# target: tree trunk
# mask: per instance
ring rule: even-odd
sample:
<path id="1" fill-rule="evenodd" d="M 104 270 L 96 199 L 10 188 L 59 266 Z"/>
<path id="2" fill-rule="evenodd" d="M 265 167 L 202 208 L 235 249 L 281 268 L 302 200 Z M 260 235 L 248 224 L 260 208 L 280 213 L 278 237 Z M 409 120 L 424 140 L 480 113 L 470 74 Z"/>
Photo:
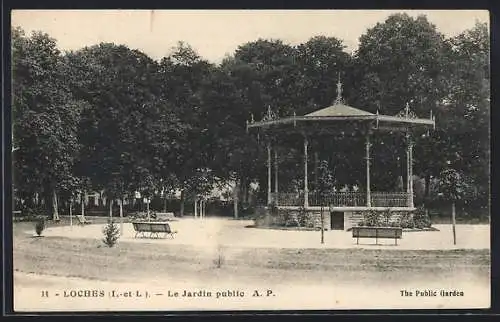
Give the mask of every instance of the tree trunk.
<path id="1" fill-rule="evenodd" d="M 163 205 L 163 212 L 167 212 L 167 194 L 165 193 Z"/>
<path id="2" fill-rule="evenodd" d="M 123 236 L 123 198 L 122 199 L 121 197 L 119 206 L 120 216 L 120 235 Z"/>
<path id="3" fill-rule="evenodd" d="M 180 203 L 180 217 L 183 217 L 184 216 L 185 200 L 184 201 L 185 197 L 184 190 L 181 190 Z"/>
<path id="4" fill-rule="evenodd" d="M 53 219 L 54 221 L 58 221 L 60 220 L 58 210 L 58 201 L 57 194 L 55 189 L 53 189 L 53 200 L 52 204 L 53 208 Z"/>
<path id="5" fill-rule="evenodd" d="M 72 200 L 70 197 L 69 206 L 69 214 L 70 222 L 70 226 L 72 226 Z"/>
<path id="6" fill-rule="evenodd" d="M 197 202 L 197 198 L 195 195 L 194 200 L 194 218 L 197 218 L 198 216 L 198 209 L 197 205 L 198 201 Z"/>
<path id="7" fill-rule="evenodd" d="M 110 221 L 112 221 L 112 209 L 113 201 L 111 198 L 109 201 L 109 213 Z"/>
<path id="8" fill-rule="evenodd" d="M 53 215 L 53 192 L 51 188 L 44 188 L 42 192 L 41 193 L 41 199 L 40 206 L 43 207 L 44 212 L 43 215 L 49 216 Z"/>
<path id="9" fill-rule="evenodd" d="M 39 196 L 38 192 L 35 192 L 33 197 L 32 204 L 34 206 L 39 206 Z"/>
<path id="10" fill-rule="evenodd" d="M 81 215 L 84 220 L 85 217 L 85 193 L 82 193 L 81 198 Z"/>
<path id="11" fill-rule="evenodd" d="M 430 175 L 428 175 L 426 174 L 424 178 L 425 182 L 425 190 L 424 194 L 426 199 L 428 199 L 430 196 Z"/>
<path id="12" fill-rule="evenodd" d="M 237 181 L 236 180 L 235 185 L 233 192 L 233 204 L 234 218 L 237 219 L 238 219 L 238 208 L 239 190 L 239 182 Z"/>
<path id="13" fill-rule="evenodd" d="M 453 242 L 455 246 L 456 244 L 456 226 L 455 209 L 455 201 L 453 201 L 452 204 L 452 224 L 453 238 Z"/>
<path id="14" fill-rule="evenodd" d="M 324 218 L 323 205 L 321 204 L 320 212 L 321 226 L 321 244 L 324 244 Z"/>
<path id="15" fill-rule="evenodd" d="M 250 204 L 249 203 L 249 184 L 248 180 L 245 179 L 243 187 L 243 203 L 246 205 Z"/>
<path id="16" fill-rule="evenodd" d="M 151 220 L 150 213 L 149 202 L 149 198 L 150 197 L 146 198 L 146 206 L 147 218 L 149 222 Z"/>
<path id="17" fill-rule="evenodd" d="M 28 197 L 24 198 L 24 207 L 29 208 L 33 208 L 35 204 L 35 201 L 34 194 L 29 194 Z M 13 209 L 17 210 L 17 208 L 15 204 L 12 206 L 16 207 Z"/>

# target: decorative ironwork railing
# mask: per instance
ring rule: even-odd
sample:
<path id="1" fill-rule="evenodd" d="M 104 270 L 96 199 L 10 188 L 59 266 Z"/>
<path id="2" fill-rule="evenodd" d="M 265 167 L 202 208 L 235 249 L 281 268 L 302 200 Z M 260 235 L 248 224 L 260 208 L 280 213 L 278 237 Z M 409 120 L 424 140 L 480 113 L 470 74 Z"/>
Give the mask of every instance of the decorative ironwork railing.
<path id="1" fill-rule="evenodd" d="M 409 193 L 405 192 L 372 192 L 371 195 L 371 202 L 372 206 L 379 207 L 408 207 Z"/>
<path id="2" fill-rule="evenodd" d="M 309 193 L 309 206 L 339 206 L 349 207 L 366 206 L 366 193 L 358 192 L 332 192 L 321 195 L 321 194 L 315 192 Z"/>
<path id="3" fill-rule="evenodd" d="M 326 207 L 332 206 L 337 207 L 362 207 L 367 205 L 366 198 L 366 192 L 333 192 L 320 195 L 319 193 L 313 191 L 308 193 L 308 200 L 309 206 L 320 206 L 322 205 Z M 371 207 L 408 207 L 409 194 L 406 192 L 371 192 Z M 271 193 L 272 202 L 280 206 L 304 206 L 304 196 L 303 192 L 289 193 Z"/>
<path id="4" fill-rule="evenodd" d="M 366 193 L 360 192 L 335 192 L 327 193 L 322 195 L 315 192 L 309 193 L 309 206 L 343 206 L 347 207 L 366 206 Z"/>
<path id="5" fill-rule="evenodd" d="M 304 196 L 303 192 L 291 193 L 285 193 L 279 192 L 281 193 L 273 193 L 271 194 L 272 200 L 274 203 L 280 206 L 303 206 L 304 204 Z"/>

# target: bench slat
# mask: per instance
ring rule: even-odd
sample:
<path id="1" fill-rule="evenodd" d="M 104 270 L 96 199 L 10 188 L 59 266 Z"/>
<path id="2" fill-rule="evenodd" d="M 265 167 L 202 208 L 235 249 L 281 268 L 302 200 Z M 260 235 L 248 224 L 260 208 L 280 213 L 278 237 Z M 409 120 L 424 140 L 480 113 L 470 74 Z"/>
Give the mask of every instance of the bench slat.
<path id="1" fill-rule="evenodd" d="M 133 226 L 135 231 L 136 231 L 136 236 L 140 233 L 150 233 L 150 237 L 153 238 L 158 238 L 160 233 L 165 233 L 163 234 L 170 235 L 173 239 L 173 234 L 177 233 L 175 232 L 177 231 L 172 231 L 169 224 L 165 222 L 133 222 Z"/>
<path id="2" fill-rule="evenodd" d="M 376 238 L 376 244 L 378 244 L 378 239 L 383 238 L 394 239 L 397 246 L 397 239 L 402 239 L 402 228 L 394 227 L 352 227 L 352 237 L 357 238 L 357 242 L 359 245 L 359 238 Z"/>
<path id="3" fill-rule="evenodd" d="M 377 237 L 382 238 L 402 238 L 402 228 L 376 227 L 353 227 L 352 229 L 353 237 L 368 238 L 373 238 Z"/>

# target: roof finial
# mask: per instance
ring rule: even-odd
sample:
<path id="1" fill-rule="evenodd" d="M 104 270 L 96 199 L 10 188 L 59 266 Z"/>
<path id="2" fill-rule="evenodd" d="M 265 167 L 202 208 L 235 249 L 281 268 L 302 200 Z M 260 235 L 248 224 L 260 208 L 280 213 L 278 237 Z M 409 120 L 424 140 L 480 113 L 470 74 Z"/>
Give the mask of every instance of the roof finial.
<path id="1" fill-rule="evenodd" d="M 271 106 L 269 104 L 268 106 L 267 113 L 265 113 L 263 118 L 262 121 L 269 121 L 273 120 L 277 118 L 277 115 L 271 110 Z"/>
<path id="2" fill-rule="evenodd" d="M 343 103 L 342 92 L 342 83 L 340 77 L 340 71 L 338 75 L 337 90 L 337 96 L 335 101 L 334 104 L 339 104 Z"/>

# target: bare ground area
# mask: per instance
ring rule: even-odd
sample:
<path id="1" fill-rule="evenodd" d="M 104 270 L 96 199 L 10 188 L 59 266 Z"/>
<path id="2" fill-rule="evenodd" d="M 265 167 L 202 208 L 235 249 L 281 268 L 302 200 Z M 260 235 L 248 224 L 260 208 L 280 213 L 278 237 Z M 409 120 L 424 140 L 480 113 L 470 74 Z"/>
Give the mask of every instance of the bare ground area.
<path id="1" fill-rule="evenodd" d="M 145 283 L 158 286 L 180 285 L 184 282 L 190 285 L 251 285 L 308 287 L 320 285 L 345 286 L 352 290 L 377 289 L 394 285 L 392 292 L 394 296 L 402 286 L 415 287 L 432 285 L 439 288 L 462 287 L 466 285 L 474 285 L 488 291 L 490 274 L 490 250 L 466 250 L 336 249 L 251 248 L 225 247 L 214 250 L 179 244 L 169 244 L 121 242 L 113 248 L 105 247 L 99 238 L 87 239 L 52 237 L 34 238 L 25 232 L 33 226 L 28 223 L 17 223 L 14 229 L 14 257 L 15 287 L 19 289 L 57 286 L 57 279 L 35 279 L 28 276 L 47 276 L 65 278 L 79 278 L 90 281 L 116 283 Z"/>

